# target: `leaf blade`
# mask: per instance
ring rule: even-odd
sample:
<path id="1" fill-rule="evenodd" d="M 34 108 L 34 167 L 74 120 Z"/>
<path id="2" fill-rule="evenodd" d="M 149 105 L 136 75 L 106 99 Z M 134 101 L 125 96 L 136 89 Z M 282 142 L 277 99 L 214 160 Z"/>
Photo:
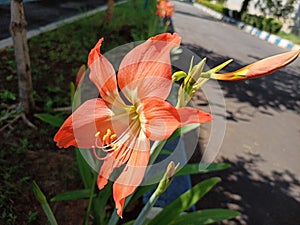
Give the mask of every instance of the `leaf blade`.
<path id="1" fill-rule="evenodd" d="M 54 127 L 58 128 L 63 124 L 64 120 L 63 118 L 58 115 L 53 115 L 46 113 L 41 113 L 37 114 L 34 114 L 34 116 L 47 123 Z"/>
<path id="2" fill-rule="evenodd" d="M 64 192 L 60 194 L 59 194 L 52 198 L 51 199 L 50 201 L 60 201 L 71 200 L 88 199 L 90 196 L 90 189 L 79 189 L 81 190 L 76 190 L 72 191 Z"/>
<path id="3" fill-rule="evenodd" d="M 241 214 L 240 213 L 236 211 L 225 209 L 209 209 L 205 210 L 201 210 L 183 215 L 179 217 L 177 219 L 170 223 L 170 225 L 183 225 L 181 224 L 190 225 L 204 225 L 219 222 L 224 220 L 231 219 L 236 217 Z"/>
<path id="4" fill-rule="evenodd" d="M 221 179 L 217 177 L 213 177 L 205 180 L 199 183 L 187 191 L 174 201 L 163 209 L 148 225 L 165 224 L 169 224 L 172 220 L 170 222 L 170 218 L 171 218 L 175 219 L 181 213 L 185 210 L 189 208 L 197 202 L 208 192 L 219 182 L 221 181 Z"/>
<path id="5" fill-rule="evenodd" d="M 43 193 L 36 182 L 34 181 L 33 180 L 32 188 L 35 196 L 37 200 L 38 200 L 42 207 L 44 212 L 46 215 L 51 225 L 58 225 L 52 210 L 51 209 L 44 194 Z"/>

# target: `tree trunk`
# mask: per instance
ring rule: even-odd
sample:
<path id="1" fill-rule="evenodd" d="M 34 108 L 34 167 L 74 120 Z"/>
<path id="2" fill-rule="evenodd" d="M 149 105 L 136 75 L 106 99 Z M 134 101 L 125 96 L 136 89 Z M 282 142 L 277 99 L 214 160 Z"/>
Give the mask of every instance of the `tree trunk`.
<path id="1" fill-rule="evenodd" d="M 292 28 L 292 33 L 294 33 L 296 35 L 300 36 L 300 5 L 299 3 L 298 9 L 295 15 L 294 20 L 294 26 Z"/>
<path id="2" fill-rule="evenodd" d="M 19 97 L 22 109 L 26 115 L 30 115 L 35 107 L 35 106 L 32 94 L 32 84 L 31 71 L 29 51 L 28 47 L 26 34 L 27 32 L 27 23 L 25 19 L 24 13 L 23 4 L 22 0 L 11 0 L 11 17 L 10 30 L 13 41 L 17 71 L 18 79 Z"/>
<path id="3" fill-rule="evenodd" d="M 249 4 L 251 0 L 243 0 L 242 5 L 240 12 L 242 15 L 243 12 L 247 12 Z"/>
<path id="4" fill-rule="evenodd" d="M 104 19 L 104 24 L 110 23 L 113 17 L 114 5 L 114 0 L 108 0 L 106 13 Z"/>

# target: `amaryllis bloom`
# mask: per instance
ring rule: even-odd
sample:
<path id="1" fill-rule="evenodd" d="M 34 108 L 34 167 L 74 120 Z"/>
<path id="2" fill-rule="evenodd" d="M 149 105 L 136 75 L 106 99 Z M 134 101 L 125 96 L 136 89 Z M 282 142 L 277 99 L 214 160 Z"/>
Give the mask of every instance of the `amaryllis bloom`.
<path id="1" fill-rule="evenodd" d="M 231 72 L 223 74 L 221 74 L 215 73 L 210 76 L 210 78 L 220 80 L 228 80 L 232 81 L 239 80 L 243 80 L 250 79 L 267 75 L 272 73 L 289 64 L 295 60 L 298 56 L 300 54 L 300 50 L 295 50 L 293 51 L 292 51 L 276 55 L 263 59 L 248 65 L 238 70 Z"/>
<path id="2" fill-rule="evenodd" d="M 157 5 L 156 15 L 157 15 L 162 18 L 171 17 L 174 12 L 174 4 L 170 2 L 166 1 L 160 1 Z"/>
<path id="3" fill-rule="evenodd" d="M 99 51 L 104 38 L 101 38 L 89 54 L 88 63 L 90 70 L 90 79 L 98 89 L 101 97 L 86 101 L 66 120 L 54 138 L 58 146 L 66 148 L 70 146 L 75 146 L 81 148 L 93 149 L 98 159 L 103 160 L 97 183 L 100 190 L 107 184 L 110 176 L 114 169 L 125 164 L 124 168 L 113 184 L 113 194 L 118 214 L 122 216 L 125 198 L 132 193 L 142 181 L 150 155 L 150 140 L 165 140 L 178 128 L 187 124 L 208 122 L 212 119 L 211 115 L 197 109 L 186 107 L 177 109 L 165 100 L 169 94 L 172 84 L 172 72 L 170 64 L 170 50 L 180 44 L 181 38 L 176 34 L 164 33 L 151 38 L 128 53 L 121 62 L 117 76 L 112 65 Z"/>

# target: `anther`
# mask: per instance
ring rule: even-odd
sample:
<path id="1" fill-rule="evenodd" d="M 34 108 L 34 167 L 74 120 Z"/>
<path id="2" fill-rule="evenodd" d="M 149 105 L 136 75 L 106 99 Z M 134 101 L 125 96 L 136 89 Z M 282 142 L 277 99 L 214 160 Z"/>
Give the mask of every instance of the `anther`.
<path id="1" fill-rule="evenodd" d="M 110 140 L 113 141 L 117 138 L 117 135 L 116 134 L 112 134 L 110 137 Z"/>
<path id="2" fill-rule="evenodd" d="M 107 131 L 106 135 L 109 136 L 112 134 L 111 130 L 109 129 L 107 129 Z"/>
<path id="3" fill-rule="evenodd" d="M 102 141 L 105 142 L 107 140 L 108 136 L 106 133 L 104 136 L 103 134 Z"/>
<path id="4" fill-rule="evenodd" d="M 119 145 L 115 144 L 112 146 L 112 150 L 116 150 L 118 146 Z"/>
<path id="5" fill-rule="evenodd" d="M 95 137 L 99 137 L 99 136 L 101 133 L 99 130 L 97 133 L 96 131 Z"/>

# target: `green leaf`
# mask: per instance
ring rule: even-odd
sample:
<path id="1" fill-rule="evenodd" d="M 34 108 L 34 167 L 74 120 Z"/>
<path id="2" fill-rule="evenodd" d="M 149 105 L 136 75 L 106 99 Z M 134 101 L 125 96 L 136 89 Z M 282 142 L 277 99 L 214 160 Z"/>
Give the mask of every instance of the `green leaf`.
<path id="1" fill-rule="evenodd" d="M 189 208 L 196 203 L 208 192 L 219 182 L 221 181 L 221 179 L 217 177 L 213 177 L 205 180 L 199 183 L 189 190 L 187 191 L 163 209 L 148 225 L 167 224 L 168 224 L 174 219 L 187 209 Z"/>
<path id="2" fill-rule="evenodd" d="M 64 121 L 64 119 L 57 115 L 53 115 L 45 113 L 41 113 L 39 114 L 35 114 L 34 116 L 51 125 L 51 126 L 59 128 L 63 123 Z"/>
<path id="3" fill-rule="evenodd" d="M 34 194 L 37 200 L 38 200 L 42 207 L 44 212 L 46 215 L 51 225 L 57 225 L 57 222 L 53 213 L 49 205 L 45 196 L 35 181 L 33 181 L 33 186 L 32 186 Z"/>
<path id="4" fill-rule="evenodd" d="M 132 221 L 127 222 L 124 224 L 122 225 L 133 225 L 134 224 L 134 220 L 130 220 Z"/>
<path id="5" fill-rule="evenodd" d="M 90 189 L 80 189 L 82 190 L 77 190 L 65 192 L 57 195 L 50 200 L 51 201 L 58 201 L 71 200 L 86 199 L 90 197 Z"/>
<path id="6" fill-rule="evenodd" d="M 100 224 L 107 224 L 107 219 L 109 218 L 105 215 L 107 214 L 106 208 L 108 201 L 112 195 L 112 187 L 113 183 L 110 181 L 106 184 L 104 188 L 99 191 L 95 199 L 94 199 L 92 207 L 94 219 L 96 221 Z"/>
<path id="7" fill-rule="evenodd" d="M 179 128 L 170 136 L 168 140 L 171 140 L 179 136 L 189 132 L 199 127 L 201 125 L 199 124 L 190 124 Z"/>
<path id="8" fill-rule="evenodd" d="M 192 175 L 193 174 L 205 173 L 217 171 L 226 169 L 230 167 L 230 164 L 224 163 L 214 163 L 210 164 L 204 163 L 197 163 L 195 164 L 188 164 L 182 167 L 174 176 Z M 153 176 L 148 178 L 147 181 L 149 183 L 157 183 L 157 181 L 161 180 L 164 173 L 164 171 L 162 171 L 155 173 Z"/>
<path id="9" fill-rule="evenodd" d="M 83 182 L 84 186 L 86 189 L 90 189 L 93 184 L 93 174 L 92 174 L 90 165 L 88 164 L 80 151 L 80 149 L 76 148 L 76 157 L 79 170 L 80 175 Z"/>
<path id="10" fill-rule="evenodd" d="M 226 61 L 225 62 L 217 66 L 212 69 L 211 69 L 207 72 L 215 73 L 219 71 L 225 67 L 233 61 L 232 59 Z"/>
<path id="11" fill-rule="evenodd" d="M 202 210 L 186 214 L 178 217 L 177 219 L 170 223 L 170 225 L 183 225 L 181 224 L 188 225 L 202 225 L 209 224 L 221 221 L 228 219 L 231 219 L 236 217 L 241 214 L 240 213 L 236 211 L 224 209 L 210 209 L 206 210 Z"/>
<path id="12" fill-rule="evenodd" d="M 182 176 L 182 175 L 203 173 L 212 172 L 222 170 L 229 168 L 232 165 L 225 163 L 213 163 L 211 164 L 202 163 L 198 164 L 187 164 L 176 173 L 175 176 Z"/>
<path id="13" fill-rule="evenodd" d="M 160 155 L 170 155 L 174 152 L 167 150 L 163 149 L 160 151 Z"/>

